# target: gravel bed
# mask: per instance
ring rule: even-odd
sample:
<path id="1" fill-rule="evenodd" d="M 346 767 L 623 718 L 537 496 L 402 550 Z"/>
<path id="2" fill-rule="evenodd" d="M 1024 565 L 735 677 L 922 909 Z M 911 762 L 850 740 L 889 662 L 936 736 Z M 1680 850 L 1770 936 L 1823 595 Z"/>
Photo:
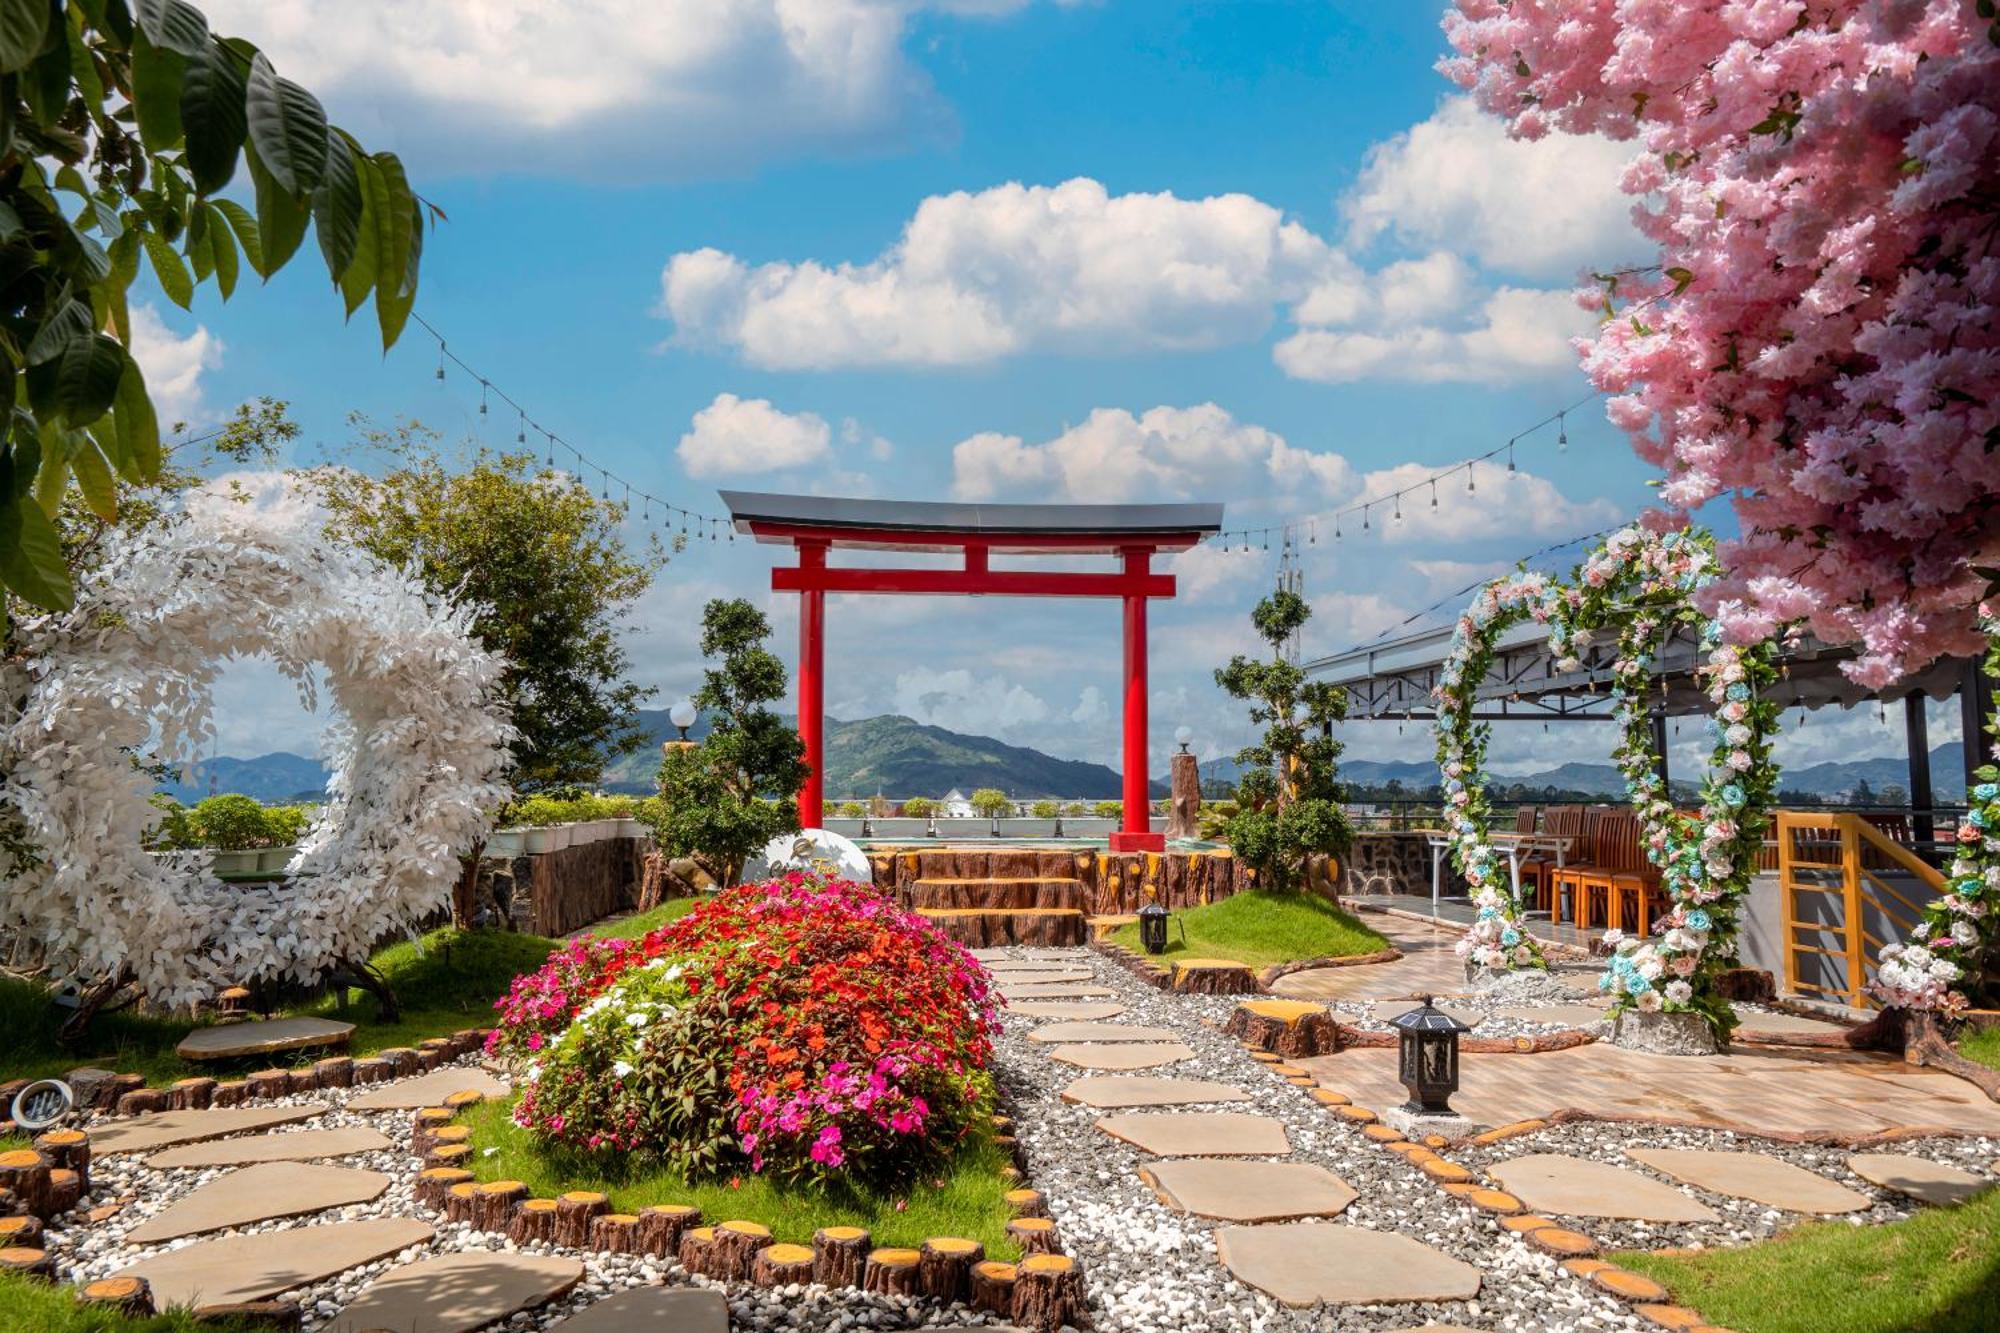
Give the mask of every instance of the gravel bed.
<path id="1" fill-rule="evenodd" d="M 1146 1075 L 1212 1080 L 1249 1090 L 1254 1102 L 1159 1109 L 1256 1111 L 1282 1121 L 1294 1148 L 1287 1161 L 1317 1163 L 1337 1173 L 1361 1194 L 1337 1221 L 1407 1234 L 1480 1268 L 1486 1280 L 1474 1301 L 1291 1309 L 1236 1281 L 1216 1260 L 1213 1222 L 1173 1212 L 1160 1204 L 1136 1174 L 1148 1156 L 1093 1128 L 1102 1111 L 1061 1102 L 1060 1091 L 1086 1072 L 1050 1061 L 1046 1048 L 1026 1041 L 1035 1024 L 1020 1016 L 1007 1016 L 997 1059 L 1003 1091 L 1031 1168 L 1031 1183 L 1046 1195 L 1066 1252 L 1083 1265 L 1098 1328 L 1158 1333 L 1168 1330 L 1393 1330 L 1434 1322 L 1510 1330 L 1597 1330 L 1643 1328 L 1643 1321 L 1500 1228 L 1496 1220 L 1443 1193 L 1419 1172 L 1259 1065 L 1218 1029 L 1241 997 L 1181 995 L 1153 988 L 1104 959 L 1081 950 L 1068 954 L 1128 1007 L 1116 1022 L 1172 1028 L 1197 1056 Z"/>

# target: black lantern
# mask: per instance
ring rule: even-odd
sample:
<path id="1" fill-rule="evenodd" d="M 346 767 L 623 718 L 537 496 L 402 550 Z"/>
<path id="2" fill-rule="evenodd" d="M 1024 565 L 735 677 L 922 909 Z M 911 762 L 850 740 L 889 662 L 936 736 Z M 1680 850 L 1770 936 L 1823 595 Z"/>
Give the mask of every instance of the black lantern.
<path id="1" fill-rule="evenodd" d="M 1137 914 L 1141 941 L 1144 948 L 1150 954 L 1158 955 L 1164 952 L 1167 944 L 1168 911 L 1156 901 L 1149 901 L 1140 907 Z"/>
<path id="2" fill-rule="evenodd" d="M 1411 1113 L 1429 1115 L 1452 1115 L 1447 1099 L 1459 1086 L 1459 1037 L 1472 1029 L 1448 1014 L 1431 1006 L 1431 996 L 1421 996 L 1419 1007 L 1389 1020 L 1399 1034 L 1399 1077 L 1411 1095 L 1404 1109 Z"/>

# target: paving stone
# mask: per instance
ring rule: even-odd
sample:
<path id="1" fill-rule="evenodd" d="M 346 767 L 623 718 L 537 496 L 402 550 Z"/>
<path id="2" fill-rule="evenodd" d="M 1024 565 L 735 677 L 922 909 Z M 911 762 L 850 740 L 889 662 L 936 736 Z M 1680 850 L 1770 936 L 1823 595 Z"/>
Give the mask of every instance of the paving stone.
<path id="1" fill-rule="evenodd" d="M 1387 1022 L 1418 1007 L 1414 1001 L 1398 999 L 1376 1002 L 1370 1010 L 1374 1019 L 1381 1022 Z M 1476 1027 L 1486 1016 L 1482 1011 L 1437 1004 L 1438 1009 L 1470 1027 Z"/>
<path id="2" fill-rule="evenodd" d="M 1746 1199 L 1786 1211 L 1823 1214 L 1847 1213 L 1871 1207 L 1871 1198 L 1820 1175 L 1784 1161 L 1757 1153 L 1662 1149 L 1627 1149 L 1627 1155 L 1684 1183 L 1719 1194 Z"/>
<path id="3" fill-rule="evenodd" d="M 1098 1129 L 1159 1157 L 1279 1156 L 1292 1151 L 1283 1123 L 1264 1115 L 1238 1112 L 1196 1112 L 1192 1113 L 1144 1113 L 1109 1116 L 1095 1122 Z"/>
<path id="4" fill-rule="evenodd" d="M 293 1288 L 307 1285 L 432 1239 L 434 1228 L 416 1219 L 388 1218 L 365 1221 L 307 1226 L 231 1236 L 190 1245 L 149 1258 L 117 1275 L 146 1278 L 159 1307 L 228 1304 L 266 1299 Z"/>
<path id="5" fill-rule="evenodd" d="M 1534 1154 L 1490 1165 L 1485 1172 L 1538 1213 L 1665 1222 L 1719 1221 L 1714 1210 L 1672 1187 L 1630 1169 L 1561 1154 Z"/>
<path id="6" fill-rule="evenodd" d="M 1007 1012 L 1043 1019 L 1085 1021 L 1109 1019 L 1127 1012 L 1126 1006 L 1112 1001 L 1031 1001 L 1011 1002 L 1006 1006 Z"/>
<path id="7" fill-rule="evenodd" d="M 1116 1109 L 1251 1101 L 1250 1094 L 1234 1086 L 1212 1081 L 1145 1076 L 1131 1077 L 1092 1076 L 1076 1080 L 1060 1093 L 1063 1101 L 1105 1109 Z"/>
<path id="8" fill-rule="evenodd" d="M 196 1028 L 177 1045 L 176 1053 L 187 1060 L 202 1061 L 250 1057 L 294 1050 L 346 1045 L 354 1030 L 353 1023 L 307 1017 L 298 1017 Z"/>
<path id="9" fill-rule="evenodd" d="M 144 1151 L 227 1136 L 313 1118 L 330 1109 L 325 1103 L 296 1106 L 258 1106 L 169 1111 L 116 1120 L 90 1129 L 91 1151 L 98 1155 Z"/>
<path id="10" fill-rule="evenodd" d="M 1607 1021 L 1607 1014 L 1604 1009 L 1584 1004 L 1559 1004 L 1555 1005 L 1526 1005 L 1502 1007 L 1495 1012 L 1500 1016 L 1532 1023 L 1558 1025 L 1574 1028 L 1588 1028 Z"/>
<path id="11" fill-rule="evenodd" d="M 1228 1221 L 1252 1223 L 1337 1215 L 1358 1197 L 1355 1190 L 1327 1168 L 1306 1163 L 1183 1159 L 1149 1163 L 1139 1173 L 1170 1207 L 1199 1216 Z"/>
<path id="12" fill-rule="evenodd" d="M 1086 967 L 1054 965 L 1038 963 L 1009 966 L 996 964 L 988 966 L 988 971 L 1002 987 L 1020 984 L 1050 983 L 1094 980 L 1094 973 Z"/>
<path id="13" fill-rule="evenodd" d="M 1002 986 L 1001 993 L 1008 1000 L 1100 1000 L 1115 998 L 1114 992 L 1094 982 L 1074 982 L 1070 983 L 1044 983 L 1024 984 L 1012 987 Z"/>
<path id="14" fill-rule="evenodd" d="M 584 1274 L 583 1265 L 574 1259 L 501 1252 L 465 1252 L 434 1257 L 391 1269 L 370 1285 L 325 1328 L 329 1333 L 360 1333 L 364 1330 L 420 1330 L 424 1333 L 470 1333 L 524 1310 L 536 1308 L 573 1288 Z"/>
<path id="15" fill-rule="evenodd" d="M 1786 1035 L 1808 1035 L 1838 1033 L 1846 1030 L 1846 1025 L 1823 1019 L 1789 1013 L 1757 1010 L 1740 1006 L 1732 1006 L 1741 1023 L 1737 1035 L 1750 1036 L 1762 1033 Z"/>
<path id="16" fill-rule="evenodd" d="M 1109 1043 L 1132 1042 L 1172 1042 L 1178 1040 L 1178 1033 L 1169 1028 L 1096 1022 L 1058 1022 L 1041 1026 L 1029 1034 L 1029 1040 L 1038 1043 Z"/>
<path id="17" fill-rule="evenodd" d="M 130 1231 L 126 1239 L 136 1244 L 149 1244 L 199 1233 L 369 1201 L 386 1191 L 391 1178 L 378 1172 L 309 1163 L 273 1162 L 246 1166 L 208 1182 Z"/>
<path id="18" fill-rule="evenodd" d="M 1478 1269 L 1410 1237 L 1353 1226 L 1325 1223 L 1297 1223 L 1283 1226 L 1225 1227 L 1215 1233 L 1219 1260 L 1239 1279 L 1290 1306 L 1462 1300 L 1478 1294 L 1482 1277 Z"/>
<path id="19" fill-rule="evenodd" d="M 553 1325 L 548 1333 L 647 1333 L 729 1333 L 729 1311 L 723 1292 L 688 1288 L 641 1287 L 623 1290 Z"/>
<path id="20" fill-rule="evenodd" d="M 1393 1333 L 1481 1333 L 1481 1331 L 1466 1326 L 1454 1324 L 1437 1324 L 1433 1323 L 1390 1331 Z"/>
<path id="21" fill-rule="evenodd" d="M 503 1098 L 508 1095 L 508 1086 L 485 1071 L 476 1067 L 444 1066 L 411 1079 L 398 1080 L 377 1086 L 349 1101 L 347 1105 L 350 1110 L 416 1109 L 439 1105 L 453 1092 L 475 1089 L 488 1098 Z"/>
<path id="22" fill-rule="evenodd" d="M 1865 1180 L 1930 1204 L 1952 1204 L 1969 1198 L 1995 1182 L 1957 1167 L 1903 1154 L 1858 1154 L 1849 1158 L 1848 1167 Z"/>
<path id="23" fill-rule="evenodd" d="M 1095 1044 L 1058 1046 L 1049 1053 L 1052 1060 L 1086 1069 L 1103 1070 L 1132 1070 L 1158 1067 L 1193 1058 L 1197 1053 L 1179 1041 L 1153 1044 Z"/>
<path id="24" fill-rule="evenodd" d="M 386 1149 L 392 1145 L 387 1137 L 374 1130 L 362 1126 L 300 1131 L 278 1134 L 261 1134 L 183 1146 L 154 1154 L 146 1159 L 146 1166 L 155 1169 L 178 1169 L 246 1165 L 259 1162 L 312 1160 Z"/>

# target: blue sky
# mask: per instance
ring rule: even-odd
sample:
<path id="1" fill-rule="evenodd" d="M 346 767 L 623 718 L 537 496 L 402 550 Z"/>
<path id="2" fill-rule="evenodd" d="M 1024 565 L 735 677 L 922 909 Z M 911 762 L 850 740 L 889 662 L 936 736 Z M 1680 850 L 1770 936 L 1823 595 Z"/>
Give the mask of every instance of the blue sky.
<path id="1" fill-rule="evenodd" d="M 1621 149 L 1593 139 L 1511 144 L 1432 70 L 1442 46 L 1433 4 L 798 0 L 209 0 L 216 27 L 255 39 L 369 145 L 403 153 L 416 186 L 450 215 L 428 240 L 418 308 L 458 353 L 603 466 L 687 507 L 715 513 L 717 486 L 930 499 L 1222 500 L 1234 522 L 1273 522 L 1365 500 L 1488 448 L 1589 391 L 1562 340 L 1589 322 L 1563 295 L 1580 271 L 1642 256 L 1615 185 Z M 841 717 L 896 711 L 1074 756 L 1115 763 L 1118 642 L 1115 605 L 837 598 L 830 608 L 829 705 Z M 346 326 L 317 266 L 302 260 L 267 286 L 161 315 L 145 353 L 174 410 L 198 423 L 257 393 L 288 399 L 304 429 L 295 463 L 345 443 L 347 413 L 416 418 L 453 436 L 511 445 L 518 423 L 458 371 L 436 380 L 437 348 L 416 328 L 385 358 L 365 321 Z M 1645 503 L 1647 471 L 1593 406 L 1520 444 L 1518 478 L 1483 470 L 1474 496 L 1460 477 L 1389 526 L 1308 547 L 1309 653 L 1348 647 L 1533 548 L 1612 523 Z M 1209 550 L 1181 561 L 1183 597 L 1154 613 L 1155 753 L 1184 721 L 1209 755 L 1234 749 L 1246 729 L 1209 674 L 1247 641 L 1247 608 L 1272 580 L 1272 556 Z M 629 627 L 640 676 L 670 701 L 694 682 L 698 608 L 709 596 L 767 599 L 789 656 L 795 619 L 767 590 L 773 551 L 738 542 L 677 556 Z M 264 672 L 226 680 L 222 751 L 310 747 L 307 720 Z M 1579 756 L 1577 737 L 1502 737 L 1503 762 Z M 1354 727 L 1354 754 L 1420 757 L 1427 739 Z"/>

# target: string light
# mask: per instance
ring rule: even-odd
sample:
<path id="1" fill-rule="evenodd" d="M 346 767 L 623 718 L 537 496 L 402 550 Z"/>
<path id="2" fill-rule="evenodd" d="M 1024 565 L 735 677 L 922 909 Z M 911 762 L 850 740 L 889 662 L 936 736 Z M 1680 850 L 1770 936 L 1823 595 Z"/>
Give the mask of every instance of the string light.
<path id="1" fill-rule="evenodd" d="M 1438 500 L 1436 484 L 1434 479 L 1431 484 L 1431 488 L 1430 507 L 1434 509 L 1438 508 Z"/>
<path id="2" fill-rule="evenodd" d="M 491 387 L 489 382 L 482 378 L 481 383 L 482 391 L 479 412 L 480 417 L 486 417 L 489 413 L 488 395 Z"/>
<path id="3" fill-rule="evenodd" d="M 1476 463 L 1468 463 L 1467 468 L 1467 489 L 1468 494 L 1476 492 L 1476 477 L 1475 475 Z"/>
<path id="4" fill-rule="evenodd" d="M 1559 453 L 1566 453 L 1568 446 L 1566 431 L 1566 411 L 1558 413 L 1558 424 L 1559 428 L 1557 446 Z"/>

